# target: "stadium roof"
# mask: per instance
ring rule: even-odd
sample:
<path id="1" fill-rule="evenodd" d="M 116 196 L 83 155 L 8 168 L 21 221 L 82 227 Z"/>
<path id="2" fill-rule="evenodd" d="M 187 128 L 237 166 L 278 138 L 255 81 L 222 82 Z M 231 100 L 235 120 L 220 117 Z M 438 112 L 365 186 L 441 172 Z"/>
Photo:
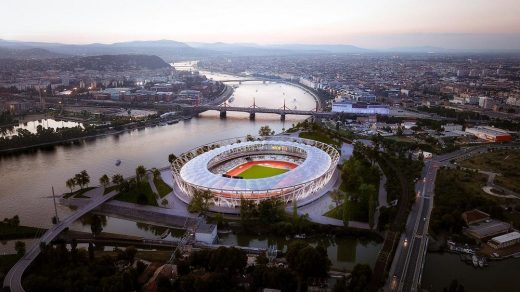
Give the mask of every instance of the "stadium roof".
<path id="1" fill-rule="evenodd" d="M 200 187 L 212 189 L 220 189 L 228 191 L 261 191 L 291 187 L 317 178 L 325 174 L 330 167 L 332 162 L 331 157 L 324 151 L 318 148 L 305 144 L 288 141 L 269 140 L 267 141 L 259 141 L 245 142 L 222 146 L 202 154 L 187 162 L 180 170 L 180 175 L 186 182 Z M 290 146 L 299 148 L 305 151 L 307 156 L 303 163 L 291 170 L 282 174 L 266 178 L 252 179 L 243 179 L 227 178 L 209 171 L 208 164 L 214 157 L 224 152 L 234 148 L 258 144 L 280 146 Z"/>

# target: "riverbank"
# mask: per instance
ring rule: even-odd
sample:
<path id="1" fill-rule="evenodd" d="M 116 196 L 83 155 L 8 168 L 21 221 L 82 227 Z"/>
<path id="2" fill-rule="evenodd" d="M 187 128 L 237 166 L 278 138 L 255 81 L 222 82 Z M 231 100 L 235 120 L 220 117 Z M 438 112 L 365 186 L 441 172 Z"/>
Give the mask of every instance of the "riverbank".
<path id="1" fill-rule="evenodd" d="M 126 126 L 124 129 L 115 131 L 108 129 L 105 132 L 101 133 L 74 138 L 35 144 L 26 146 L 0 150 L 0 155 L 13 154 L 17 152 L 22 152 L 46 147 L 64 145 L 71 144 L 85 140 L 89 140 L 104 137 L 121 134 L 127 131 L 131 131 L 136 129 L 141 130 L 150 127 L 155 127 L 159 124 L 158 120 L 157 123 L 145 124 L 136 126 L 132 123 L 124 125 L 122 126 Z M 218 97 L 208 104 L 217 105 L 222 103 L 229 99 L 233 93 L 233 88 L 230 86 L 225 86 L 224 90 L 221 93 Z M 193 116 L 183 116 L 179 119 L 188 119 Z"/>
<path id="2" fill-rule="evenodd" d="M 0 240 L 7 240 L 20 239 L 33 238 L 44 233 L 47 229 L 35 228 L 37 227 L 21 226 L 15 226 L 8 224 L 4 223 L 0 223 Z"/>

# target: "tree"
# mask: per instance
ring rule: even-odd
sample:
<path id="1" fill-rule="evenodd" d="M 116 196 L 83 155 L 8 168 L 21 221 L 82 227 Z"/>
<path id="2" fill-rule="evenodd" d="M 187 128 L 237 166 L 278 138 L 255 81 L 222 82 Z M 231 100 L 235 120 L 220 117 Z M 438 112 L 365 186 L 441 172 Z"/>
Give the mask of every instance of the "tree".
<path id="1" fill-rule="evenodd" d="M 119 191 L 121 191 L 121 187 L 122 187 L 124 181 L 125 181 L 122 175 L 120 174 L 114 174 L 112 178 L 112 183 L 116 185 L 117 186 Z"/>
<path id="2" fill-rule="evenodd" d="M 258 216 L 258 213 L 254 201 L 243 199 L 245 198 L 241 197 L 240 208 L 240 219 L 242 226 L 248 226 L 252 221 L 252 220 Z"/>
<path id="3" fill-rule="evenodd" d="M 334 203 L 335 203 L 336 207 L 337 208 L 341 203 L 343 199 L 343 195 L 341 191 L 338 189 L 334 189 L 334 190 L 330 192 L 330 196 Z"/>
<path id="4" fill-rule="evenodd" d="M 285 206 L 283 202 L 277 198 L 270 198 L 261 201 L 258 205 L 258 209 L 259 217 L 260 221 L 265 224 L 269 224 L 277 222 L 283 219 L 285 215 Z"/>
<path id="5" fill-rule="evenodd" d="M 101 185 L 105 188 L 107 188 L 110 182 L 110 180 L 108 176 L 109 175 L 103 174 L 105 175 L 101 176 L 99 180 L 100 184 Z"/>
<path id="6" fill-rule="evenodd" d="M 83 186 L 87 186 L 87 188 L 90 182 L 90 177 L 86 170 L 82 170 L 80 173 L 81 178 Z"/>
<path id="7" fill-rule="evenodd" d="M 396 133 L 397 136 L 402 136 L 403 134 L 403 130 L 401 126 L 398 126 Z"/>
<path id="8" fill-rule="evenodd" d="M 74 179 L 77 185 L 79 185 L 82 190 L 84 186 L 88 186 L 88 185 L 90 182 L 90 177 L 86 170 L 82 170 L 82 171 L 74 176 Z"/>
<path id="9" fill-rule="evenodd" d="M 83 189 L 83 182 L 82 177 L 80 173 L 76 174 L 75 174 L 74 178 L 73 178 L 76 184 L 77 185 L 81 188 L 79 189 Z"/>
<path id="10" fill-rule="evenodd" d="M 172 153 L 173 154 L 169 154 L 168 159 L 169 163 L 172 164 L 177 158 L 177 156 L 176 155 Z"/>
<path id="11" fill-rule="evenodd" d="M 146 174 L 146 169 L 143 165 L 139 165 L 136 169 L 135 171 L 136 173 L 136 179 L 138 183 L 140 183 L 142 178 L 144 178 Z"/>
<path id="12" fill-rule="evenodd" d="M 308 243 L 298 240 L 297 241 L 293 241 L 288 245 L 287 250 L 286 256 L 285 256 L 289 266 L 291 269 L 295 270 L 297 265 L 298 259 L 298 255 L 300 251 L 301 250 L 306 247 L 309 246 Z"/>
<path id="13" fill-rule="evenodd" d="M 374 217 L 376 209 L 376 205 L 375 192 L 369 195 L 368 208 L 368 213 L 369 225 L 372 229 L 374 225 Z"/>
<path id="14" fill-rule="evenodd" d="M 25 255 L 26 249 L 26 247 L 25 242 L 20 241 L 16 241 L 15 244 L 15 250 L 17 253 L 17 255 L 21 257 L 21 256 Z"/>
<path id="15" fill-rule="evenodd" d="M 347 282 L 345 277 L 341 277 L 343 278 L 338 279 L 332 289 L 332 292 L 347 292 L 349 291 L 347 286 Z"/>
<path id="16" fill-rule="evenodd" d="M 350 219 L 351 214 L 350 209 L 350 201 L 349 199 L 350 197 L 347 192 L 347 194 L 345 194 L 345 198 L 343 206 L 342 219 L 345 226 L 348 226 Z"/>
<path id="17" fill-rule="evenodd" d="M 125 256 L 129 263 L 133 264 L 135 257 L 135 256 L 137 253 L 137 249 L 133 246 L 128 246 L 127 248 L 126 246 L 125 253 L 124 251 Z"/>
<path id="18" fill-rule="evenodd" d="M 73 178 L 71 178 L 66 181 L 66 185 L 70 190 L 71 194 L 72 193 L 74 188 L 75 188 L 76 184 L 76 180 Z"/>
<path id="19" fill-rule="evenodd" d="M 192 199 L 189 204 L 188 207 L 188 211 L 194 213 L 194 212 L 205 213 L 208 211 L 210 203 L 214 196 L 213 195 L 210 191 L 206 190 L 195 190 Z"/>
<path id="20" fill-rule="evenodd" d="M 93 215 L 90 222 L 92 234 L 94 235 L 94 237 L 101 233 L 103 228 L 102 227 L 102 223 L 101 218 L 97 215 Z"/>
<path id="21" fill-rule="evenodd" d="M 273 130 L 272 131 L 268 125 L 264 125 L 266 126 L 262 126 L 259 130 L 259 132 L 258 132 L 260 136 L 271 136 L 275 134 L 275 133 Z"/>
<path id="22" fill-rule="evenodd" d="M 326 250 L 320 244 L 315 248 L 304 242 L 300 241 L 294 241 L 289 244 L 286 255 L 287 262 L 292 270 L 296 271 L 299 276 L 300 284 L 305 283 L 309 277 L 320 278 L 326 278 L 331 265 L 330 259 L 329 261 Z"/>
<path id="23" fill-rule="evenodd" d="M 367 287 L 370 281 L 372 273 L 370 266 L 363 264 L 357 264 L 354 268 L 351 274 L 351 279 L 349 284 L 348 287 L 350 291 L 367 291 Z"/>
<path id="24" fill-rule="evenodd" d="M 366 202 L 368 201 L 368 218 L 370 227 L 372 227 L 374 223 L 374 215 L 376 207 L 376 203 L 375 199 L 376 193 L 376 188 L 375 186 L 371 184 L 367 184 L 363 183 L 364 184 L 361 184 L 358 191 L 360 198 Z"/>
<path id="25" fill-rule="evenodd" d="M 160 178 L 161 173 L 160 172 L 157 168 L 153 168 L 152 171 L 153 177 L 155 181 L 157 179 Z"/>

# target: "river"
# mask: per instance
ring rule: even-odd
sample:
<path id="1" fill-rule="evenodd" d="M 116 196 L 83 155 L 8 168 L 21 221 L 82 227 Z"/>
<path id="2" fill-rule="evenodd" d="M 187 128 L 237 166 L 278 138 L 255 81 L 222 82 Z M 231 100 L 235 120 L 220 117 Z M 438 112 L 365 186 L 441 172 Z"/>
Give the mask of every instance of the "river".
<path id="1" fill-rule="evenodd" d="M 259 128 L 264 125 L 268 125 L 277 132 L 307 118 L 302 116 L 287 116 L 284 122 L 280 121 L 280 116 L 272 114 L 257 114 L 256 119 L 251 121 L 247 113 L 228 113 L 227 119 L 220 119 L 217 112 L 206 112 L 195 118 L 170 125 L 129 131 L 122 134 L 92 139 L 73 146 L 57 146 L 50 150 L 40 150 L 30 153 L 0 157 L 0 218 L 11 217 L 18 214 L 23 225 L 49 228 L 54 211 L 51 196 L 51 186 L 53 186 L 57 195 L 67 191 L 65 181 L 82 170 L 87 170 L 91 178 L 91 185 L 96 185 L 100 176 L 104 174 L 112 175 L 118 173 L 127 176 L 133 175 L 136 167 L 141 164 L 148 168 L 166 166 L 168 154 L 172 153 L 179 154 L 196 146 L 218 140 L 258 133 Z M 314 110 L 315 102 L 311 95 L 294 86 L 269 82 L 244 82 L 236 85 L 231 104 L 238 106 L 251 106 L 254 98 L 256 106 L 278 108 L 283 106 L 284 98 L 287 107 L 305 110 Z M 380 246 L 372 242 L 362 242 L 354 238 L 340 240 L 329 246 L 330 258 L 338 267 L 350 269 L 357 262 L 373 264 Z M 139 229 L 135 222 L 109 217 L 104 231 L 154 237 L 153 233 Z M 224 244 L 246 243 L 252 246 L 264 247 L 271 241 L 286 244 L 286 240 L 274 237 L 268 239 L 248 238 L 236 238 L 232 234 L 222 238 Z M 200 72 L 215 80 L 238 79 L 234 76 Z M 59 216 L 63 218 L 72 212 L 68 207 L 58 206 Z M 78 222 L 72 229 L 89 231 L 89 227 L 84 227 Z M 123 162 L 118 166 L 114 165 L 117 159 Z"/>
<path id="2" fill-rule="evenodd" d="M 484 292 L 491 291 L 519 291 L 520 281 L 518 278 L 520 269 L 520 263 L 518 259 L 510 259 L 499 261 L 490 261 L 488 267 L 482 268 L 476 268 L 463 262 L 459 259 L 459 255 L 447 253 L 428 253 L 427 255 L 422 278 L 422 288 L 431 291 L 443 291 L 443 288 L 449 287 L 452 280 L 456 279 L 460 284 L 464 286 L 465 291 L 480 291 Z"/>

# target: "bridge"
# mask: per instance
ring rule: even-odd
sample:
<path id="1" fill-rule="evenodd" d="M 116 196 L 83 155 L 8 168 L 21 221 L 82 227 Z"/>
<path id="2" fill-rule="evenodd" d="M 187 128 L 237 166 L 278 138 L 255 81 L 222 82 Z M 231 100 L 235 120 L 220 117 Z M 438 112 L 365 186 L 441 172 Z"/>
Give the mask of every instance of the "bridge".
<path id="1" fill-rule="evenodd" d="M 210 110 L 220 111 L 220 118 L 226 118 L 227 112 L 240 112 L 249 113 L 250 119 L 253 120 L 255 119 L 256 113 L 260 113 L 279 114 L 282 121 L 285 120 L 286 115 L 302 115 L 318 117 L 330 117 L 336 114 L 332 112 L 324 112 L 318 111 L 318 103 L 316 109 L 312 110 L 298 110 L 294 109 L 292 110 L 285 106 L 285 100 L 283 107 L 279 108 L 270 108 L 258 107 L 253 101 L 253 105 L 249 107 L 240 107 L 230 106 L 227 102 L 221 105 L 198 105 L 185 107 L 185 109 L 191 110 L 197 113 L 199 113 Z"/>
<path id="2" fill-rule="evenodd" d="M 263 81 L 264 83 L 268 81 L 275 81 L 273 80 L 264 79 L 256 78 L 245 78 L 243 79 L 233 79 L 219 80 L 219 81 L 224 83 L 227 82 L 240 82 L 238 83 L 244 82 L 259 81 Z"/>
<path id="3" fill-rule="evenodd" d="M 62 221 L 51 227 L 42 237 L 35 241 L 31 248 L 26 253 L 9 271 L 4 280 L 3 285 L 5 287 L 9 287 L 10 291 L 17 292 L 25 291 L 22 286 L 22 276 L 24 272 L 37 257 L 41 251 L 40 244 L 43 243 L 48 244 L 64 230 L 70 226 L 74 222 L 92 210 L 114 197 L 119 192 L 113 191 L 105 195 L 100 195 L 95 197 L 87 204 Z"/>

